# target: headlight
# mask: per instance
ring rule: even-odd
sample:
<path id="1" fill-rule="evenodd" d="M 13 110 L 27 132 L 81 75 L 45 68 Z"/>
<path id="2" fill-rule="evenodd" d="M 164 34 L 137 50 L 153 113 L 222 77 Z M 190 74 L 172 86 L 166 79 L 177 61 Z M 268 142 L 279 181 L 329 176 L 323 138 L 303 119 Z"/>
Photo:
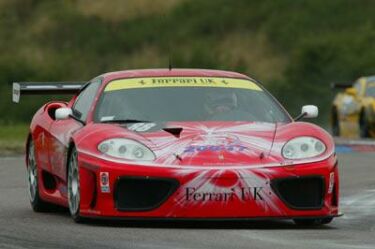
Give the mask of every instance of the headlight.
<path id="1" fill-rule="evenodd" d="M 313 157 L 320 155 L 325 152 L 326 148 L 325 144 L 321 141 L 320 140 L 313 137 L 298 137 L 288 141 L 283 147 L 282 150 L 282 156 L 287 159 L 301 159 Z"/>
<path id="2" fill-rule="evenodd" d="M 144 145 L 136 141 L 128 139 L 120 138 L 112 138 L 114 139 L 109 139 L 102 142 L 98 145 L 98 150 L 104 154 L 108 155 L 113 157 L 126 159 L 131 160 L 150 161 L 155 159 L 154 153 L 148 148 Z"/>

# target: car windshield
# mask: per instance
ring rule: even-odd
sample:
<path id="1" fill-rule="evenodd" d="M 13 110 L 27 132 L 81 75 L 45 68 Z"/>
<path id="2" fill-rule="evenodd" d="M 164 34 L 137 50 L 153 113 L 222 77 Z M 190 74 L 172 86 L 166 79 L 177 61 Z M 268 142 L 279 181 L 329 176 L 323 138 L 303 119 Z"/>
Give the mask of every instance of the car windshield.
<path id="1" fill-rule="evenodd" d="M 113 81 L 107 84 L 98 103 L 95 114 L 95 121 L 97 122 L 136 121 L 216 121 L 239 121 L 262 122 L 290 122 L 290 118 L 280 106 L 271 96 L 255 83 L 249 80 L 229 78 L 195 77 L 152 77 L 150 78 L 142 78 L 122 79 Z"/>

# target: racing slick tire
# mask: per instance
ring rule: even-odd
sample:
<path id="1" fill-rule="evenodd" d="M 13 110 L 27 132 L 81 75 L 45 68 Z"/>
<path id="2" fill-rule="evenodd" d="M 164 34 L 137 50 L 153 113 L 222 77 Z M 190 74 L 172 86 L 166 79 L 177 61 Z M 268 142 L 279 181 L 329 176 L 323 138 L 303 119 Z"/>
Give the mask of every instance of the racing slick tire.
<path id="1" fill-rule="evenodd" d="M 370 137 L 369 130 L 369 123 L 368 125 L 366 114 L 363 112 L 360 116 L 359 126 L 360 128 L 360 134 L 359 134 L 361 138 L 366 138 Z"/>
<path id="2" fill-rule="evenodd" d="M 75 147 L 73 147 L 69 153 L 67 175 L 68 202 L 69 210 L 70 214 L 74 221 L 78 223 L 83 221 L 82 217 L 80 215 L 80 182 L 79 175 L 78 156 L 77 151 Z"/>
<path id="3" fill-rule="evenodd" d="M 293 220 L 296 225 L 307 226 L 319 225 L 323 225 L 331 223 L 333 219 L 332 217 L 328 217 L 326 218 L 316 218 L 294 219 Z"/>
<path id="4" fill-rule="evenodd" d="M 338 109 L 334 108 L 332 114 L 332 130 L 333 136 L 340 136 L 340 126 L 338 117 L 337 110 Z"/>
<path id="5" fill-rule="evenodd" d="M 51 210 L 55 208 L 55 206 L 49 203 L 42 200 L 39 194 L 39 183 L 40 178 L 39 176 L 38 167 L 35 158 L 35 152 L 34 143 L 31 138 L 28 144 L 27 170 L 27 177 L 29 197 L 31 206 L 34 212 L 42 212 L 53 211 Z"/>

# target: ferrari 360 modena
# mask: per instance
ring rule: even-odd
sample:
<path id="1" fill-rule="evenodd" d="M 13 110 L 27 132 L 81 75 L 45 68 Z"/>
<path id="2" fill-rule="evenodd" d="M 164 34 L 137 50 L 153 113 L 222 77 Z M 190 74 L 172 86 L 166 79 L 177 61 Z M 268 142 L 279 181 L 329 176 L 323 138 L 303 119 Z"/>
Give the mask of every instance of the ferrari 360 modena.
<path id="1" fill-rule="evenodd" d="M 61 94 L 66 93 L 74 95 L 70 102 L 54 101 L 45 104 L 36 112 L 31 122 L 26 149 L 26 163 L 29 195 L 32 208 L 36 211 L 44 211 L 52 208 L 52 204 L 68 207 L 71 215 L 76 222 L 91 218 L 104 218 L 166 220 L 241 220 L 264 219 L 292 219 L 298 224 L 326 224 L 339 215 L 339 183 L 338 164 L 332 137 L 323 129 L 313 124 L 297 121 L 303 118 L 312 118 L 318 115 L 318 107 L 310 105 L 303 106 L 301 114 L 293 120 L 286 110 L 255 80 L 242 74 L 224 71 L 189 69 L 154 69 L 112 72 L 101 75 L 86 83 L 71 83 L 57 82 L 39 83 L 21 82 L 13 84 L 13 101 L 18 102 L 23 94 Z"/>

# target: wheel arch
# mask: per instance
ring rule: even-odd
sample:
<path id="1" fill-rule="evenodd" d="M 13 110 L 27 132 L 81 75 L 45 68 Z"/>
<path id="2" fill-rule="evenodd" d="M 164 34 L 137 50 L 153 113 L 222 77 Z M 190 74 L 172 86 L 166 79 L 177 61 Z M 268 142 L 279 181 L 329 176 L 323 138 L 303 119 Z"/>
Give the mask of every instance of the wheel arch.
<path id="1" fill-rule="evenodd" d="M 25 159 L 26 167 L 28 167 L 29 151 L 29 147 L 32 140 L 32 135 L 30 132 L 27 136 L 26 142 L 25 155 Z"/>
<path id="2" fill-rule="evenodd" d="M 75 144 L 74 140 L 71 140 L 68 145 L 67 153 L 66 158 L 66 180 L 68 176 L 69 164 L 69 159 L 74 148 L 76 148 L 76 142 Z"/>

